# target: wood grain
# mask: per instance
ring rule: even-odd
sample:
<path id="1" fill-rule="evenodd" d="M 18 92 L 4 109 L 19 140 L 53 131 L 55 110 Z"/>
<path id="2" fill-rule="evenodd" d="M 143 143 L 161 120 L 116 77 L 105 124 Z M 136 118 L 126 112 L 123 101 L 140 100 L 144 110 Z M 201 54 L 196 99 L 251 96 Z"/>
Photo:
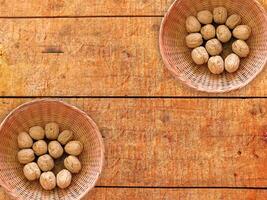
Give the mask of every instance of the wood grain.
<path id="1" fill-rule="evenodd" d="M 0 95 L 5 96 L 215 96 L 217 95 L 198 92 L 183 85 L 172 76 L 162 62 L 158 47 L 158 33 L 161 21 L 159 17 L 118 18 L 93 18 L 71 19 L 0 19 L 0 41 L 6 49 L 10 66 L 0 66 Z M 265 69 L 253 82 L 243 89 L 222 95 L 227 96 L 267 96 L 267 74 Z"/>
<path id="2" fill-rule="evenodd" d="M 267 170 L 266 166 L 267 156 L 267 143 L 262 135 L 267 131 L 267 99 L 245 99 L 241 100 L 233 99 L 136 99 L 129 98 L 123 99 L 101 99 L 63 99 L 68 102 L 86 111 L 95 121 L 98 125 L 104 138 L 106 153 L 106 160 L 104 170 L 98 185 L 103 186 L 135 186 L 180 187 L 184 186 L 189 187 L 265 187 L 267 183 Z M 0 103 L 0 119 L 7 115 L 9 111 L 28 99 L 2 99 Z"/>

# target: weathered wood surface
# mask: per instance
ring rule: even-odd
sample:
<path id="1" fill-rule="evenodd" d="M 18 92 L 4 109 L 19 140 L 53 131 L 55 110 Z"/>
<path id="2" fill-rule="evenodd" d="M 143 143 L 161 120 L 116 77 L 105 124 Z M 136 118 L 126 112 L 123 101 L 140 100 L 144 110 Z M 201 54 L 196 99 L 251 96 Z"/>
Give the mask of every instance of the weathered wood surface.
<path id="1" fill-rule="evenodd" d="M 161 17 L 114 18 L 47 19 L 0 19 L 0 42 L 5 46 L 10 66 L 0 66 L 0 95 L 7 96 L 110 96 L 219 96 L 215 94 L 209 94 L 198 92 L 183 85 L 172 76 L 162 62 L 158 47 L 158 33 L 161 21 Z M 221 96 L 267 96 L 267 74 L 265 69 L 254 81 L 244 88 Z"/>
<path id="2" fill-rule="evenodd" d="M 23 0 L 19 1 L 15 0 L 2 0 L 0 3 L 0 16 L 12 16 L 10 17 L 31 16 L 123 16 L 154 15 L 164 15 L 164 14 L 172 3 L 174 0 L 128 0 L 124 1 L 114 0 L 77 0 L 73 1 L 65 0 L 50 0 L 46 1 L 38 0 Z M 267 8 L 267 0 L 257 0 L 260 2 Z"/>
<path id="3" fill-rule="evenodd" d="M 267 170 L 266 166 L 267 156 L 267 141 L 263 141 L 263 134 L 267 129 L 267 99 L 242 100 L 234 99 L 136 99 L 129 98 L 123 99 L 101 99 L 63 99 L 66 101 L 86 111 L 98 125 L 104 138 L 106 153 L 106 160 L 104 170 L 98 185 L 103 186 L 149 186 L 193 187 L 198 186 L 203 187 L 267 187 Z M 14 108 L 29 99 L 2 99 L 0 103 L 0 120 Z"/>

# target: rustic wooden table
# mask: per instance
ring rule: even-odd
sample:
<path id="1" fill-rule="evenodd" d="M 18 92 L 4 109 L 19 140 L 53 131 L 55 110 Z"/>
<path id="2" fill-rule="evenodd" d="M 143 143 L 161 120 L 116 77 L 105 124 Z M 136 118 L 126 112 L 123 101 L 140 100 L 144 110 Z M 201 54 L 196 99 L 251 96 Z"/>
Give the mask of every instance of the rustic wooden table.
<path id="1" fill-rule="evenodd" d="M 133 200 L 163 200 L 179 199 L 183 200 L 234 199 L 267 199 L 267 143 L 262 136 L 267 129 L 267 74 L 266 69 L 248 86 L 240 90 L 220 95 L 197 92 L 176 81 L 162 63 L 158 47 L 159 28 L 163 15 L 174 0 L 78 0 L 74 1 L 60 0 L 30 0 L 26 1 L 10 0 L 2 0 L 0 8 L 0 41 L 7 51 L 10 66 L 0 66 L 0 119 L 4 118 L 15 107 L 34 98 L 45 97 L 58 98 L 77 106 L 87 112 L 98 125 L 103 135 L 106 149 L 106 161 L 104 171 L 95 189 L 89 194 L 88 199 L 97 200 L 105 199 L 110 200 L 128 199 Z M 1 189 L 0 199 L 10 199 Z M 259 0 L 267 9 L 267 1 Z"/>

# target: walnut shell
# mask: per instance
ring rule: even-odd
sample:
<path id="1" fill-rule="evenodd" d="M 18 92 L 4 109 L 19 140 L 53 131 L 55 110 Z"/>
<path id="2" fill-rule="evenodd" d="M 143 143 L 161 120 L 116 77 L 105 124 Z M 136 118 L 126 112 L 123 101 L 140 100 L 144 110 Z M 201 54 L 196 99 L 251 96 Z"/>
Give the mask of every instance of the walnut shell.
<path id="1" fill-rule="evenodd" d="M 73 139 L 73 135 L 74 136 L 72 131 L 68 130 L 64 130 L 64 131 L 60 133 L 58 137 L 58 141 L 63 145 L 67 144 L 67 143 Z"/>
<path id="2" fill-rule="evenodd" d="M 208 24 L 204 26 L 201 28 L 201 34 L 204 39 L 207 40 L 214 38 L 216 33 L 215 28 L 212 24 Z"/>
<path id="3" fill-rule="evenodd" d="M 25 132 L 20 132 L 18 135 L 17 141 L 18 143 L 18 147 L 22 149 L 27 148 L 31 148 L 33 144 L 33 141 L 29 134 Z"/>
<path id="4" fill-rule="evenodd" d="M 230 40 L 232 36 L 231 32 L 228 27 L 224 25 L 221 25 L 217 27 L 216 32 L 217 37 L 222 43 L 226 43 L 226 42 L 230 41 Z"/>
<path id="5" fill-rule="evenodd" d="M 72 177 L 72 175 L 68 170 L 64 169 L 62 170 L 58 173 L 56 177 L 57 185 L 59 188 L 64 189 L 68 187 L 71 183 Z"/>
<path id="6" fill-rule="evenodd" d="M 18 157 L 18 161 L 22 164 L 26 164 L 32 162 L 35 158 L 34 151 L 31 149 L 23 149 L 19 151 L 17 155 Z"/>
<path id="7" fill-rule="evenodd" d="M 56 178 L 53 172 L 49 171 L 50 172 L 43 172 L 40 177 L 40 181 L 39 179 L 41 185 L 43 188 L 43 189 L 47 190 L 51 190 L 55 188 L 56 186 Z"/>
<path id="8" fill-rule="evenodd" d="M 216 74 L 221 74 L 224 70 L 224 62 L 221 56 L 214 56 L 210 58 L 208 62 L 208 67 L 211 72 L 211 73 Z"/>
<path id="9" fill-rule="evenodd" d="M 193 50 L 191 54 L 193 60 L 197 65 L 201 65 L 207 63 L 209 58 L 209 55 L 204 47 L 200 46 L 202 47 L 198 47 Z"/>
<path id="10" fill-rule="evenodd" d="M 250 36 L 252 31 L 250 27 L 246 25 L 238 25 L 233 31 L 233 36 L 238 39 L 245 40 L 247 40 Z"/>
<path id="11" fill-rule="evenodd" d="M 77 156 L 80 155 L 83 150 L 83 144 L 79 141 L 71 141 L 67 143 L 65 147 L 66 154 L 67 153 L 71 155 Z"/>
<path id="12" fill-rule="evenodd" d="M 186 36 L 186 45 L 190 48 L 195 48 L 201 46 L 203 42 L 202 35 L 199 33 L 192 33 Z"/>
<path id="13" fill-rule="evenodd" d="M 36 140 L 40 140 L 44 139 L 45 135 L 44 129 L 42 127 L 38 126 L 33 126 L 35 127 L 31 127 L 29 131 L 29 135 L 34 139 Z"/>
<path id="14" fill-rule="evenodd" d="M 45 130 L 45 134 L 48 139 L 52 140 L 56 140 L 58 138 L 59 132 L 59 127 L 57 123 L 52 122 L 47 124 L 46 123 Z"/>
<path id="15" fill-rule="evenodd" d="M 201 24 L 200 23 L 195 16 L 189 16 L 188 18 L 187 16 L 186 23 L 186 29 L 188 33 L 194 33 L 199 32 L 201 28 Z"/>
<path id="16" fill-rule="evenodd" d="M 26 164 L 23 169 L 23 172 L 26 178 L 30 181 L 36 180 L 39 179 L 41 172 L 41 171 L 38 166 L 35 162 L 31 162 L 31 163 Z"/>
<path id="17" fill-rule="evenodd" d="M 208 41 L 207 42 L 205 46 L 208 53 L 212 56 L 219 55 L 223 50 L 223 49 L 222 45 L 218 39 L 214 38 L 215 39 L 212 39 Z"/>
<path id="18" fill-rule="evenodd" d="M 47 153 L 47 143 L 43 140 L 39 140 L 35 142 L 32 147 L 33 150 L 36 155 L 39 156 Z"/>
<path id="19" fill-rule="evenodd" d="M 245 41 L 241 40 L 236 40 L 232 45 L 232 49 L 234 53 L 238 55 L 239 57 L 244 58 L 242 57 L 246 57 L 248 56 L 250 51 L 249 47 Z"/>
<path id="20" fill-rule="evenodd" d="M 197 18 L 200 23 L 205 24 L 211 24 L 213 20 L 213 16 L 211 12 L 207 10 L 203 10 L 197 13 Z"/>
<path id="21" fill-rule="evenodd" d="M 216 7 L 215 9 L 214 7 L 213 14 L 213 18 L 215 23 L 220 24 L 224 24 L 226 22 L 228 15 L 227 9 L 224 7 Z"/>
<path id="22" fill-rule="evenodd" d="M 48 145 L 48 151 L 51 156 L 56 159 L 62 156 L 64 152 L 64 151 L 61 145 L 58 141 L 51 141 Z"/>
<path id="23" fill-rule="evenodd" d="M 226 26 L 227 26 L 231 29 L 233 29 L 240 24 L 241 24 L 241 22 L 242 20 L 240 15 L 234 14 L 230 16 L 229 16 L 226 22 Z"/>
<path id="24" fill-rule="evenodd" d="M 225 60 L 225 70 L 230 73 L 234 73 L 233 72 L 237 71 L 237 70 L 239 67 L 240 63 L 240 59 L 236 54 L 232 53 L 233 54 L 228 55 Z"/>
<path id="25" fill-rule="evenodd" d="M 71 156 L 66 157 L 64 160 L 64 165 L 66 168 L 67 169 L 72 173 L 76 173 L 80 172 L 81 168 L 82 168 L 81 163 L 77 157 L 75 156 L 69 155 Z"/>
<path id="26" fill-rule="evenodd" d="M 40 156 L 37 161 L 37 163 L 39 167 L 42 171 L 49 171 L 53 169 L 54 167 L 54 161 L 52 157 L 50 155 L 46 154 L 41 156 Z"/>

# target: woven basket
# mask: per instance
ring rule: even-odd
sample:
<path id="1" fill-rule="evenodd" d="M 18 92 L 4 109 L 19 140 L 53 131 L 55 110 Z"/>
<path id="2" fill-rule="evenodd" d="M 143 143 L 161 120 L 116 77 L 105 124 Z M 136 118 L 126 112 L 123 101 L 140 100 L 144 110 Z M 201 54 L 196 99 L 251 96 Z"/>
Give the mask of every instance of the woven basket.
<path id="1" fill-rule="evenodd" d="M 165 16 L 161 25 L 159 41 L 160 49 L 165 65 L 172 73 L 177 78 L 189 86 L 198 90 L 208 92 L 225 92 L 240 88 L 246 85 L 256 77 L 261 72 L 265 65 L 267 60 L 267 18 L 266 13 L 262 6 L 255 0 L 176 0 L 173 4 Z M 186 32 L 185 25 L 186 18 L 191 15 L 196 16 L 197 12 L 201 10 L 207 9 L 211 11 L 218 6 L 223 6 L 227 8 L 230 15 L 231 14 L 236 13 L 242 16 L 242 23 L 251 26 L 252 30 L 252 35 L 248 41 L 251 51 L 249 57 L 241 60 L 241 65 L 237 72 L 231 74 L 226 72 L 220 75 L 215 75 L 211 74 L 206 65 L 198 66 L 194 63 L 191 57 L 191 50 L 186 47 L 185 38 L 188 33 Z M 232 46 L 228 44 L 228 50 Z"/>
<path id="2" fill-rule="evenodd" d="M 0 184 L 6 191 L 10 195 L 15 199 L 28 200 L 37 200 L 41 199 L 54 200 L 77 200 L 85 196 L 88 191 L 94 187 L 102 169 L 104 157 L 104 148 L 101 135 L 96 125 L 88 115 L 77 108 L 66 104 L 60 101 L 43 99 L 45 100 L 38 100 L 21 105 L 9 114 L 0 126 Z M 57 188 L 51 191 L 46 191 L 42 189 L 38 181 L 33 182 L 27 181 L 22 172 L 23 165 L 19 164 L 17 158 L 18 147 L 17 144 L 17 135 L 19 132 L 29 130 L 29 128 L 35 125 L 44 125 L 49 122 L 55 122 L 59 124 L 61 130 L 66 129 L 72 130 L 75 134 L 75 138 L 83 142 L 84 146 L 84 151 L 79 157 L 83 167 L 80 173 L 73 176 L 73 180 L 70 186 L 66 189 L 61 189 Z"/>

